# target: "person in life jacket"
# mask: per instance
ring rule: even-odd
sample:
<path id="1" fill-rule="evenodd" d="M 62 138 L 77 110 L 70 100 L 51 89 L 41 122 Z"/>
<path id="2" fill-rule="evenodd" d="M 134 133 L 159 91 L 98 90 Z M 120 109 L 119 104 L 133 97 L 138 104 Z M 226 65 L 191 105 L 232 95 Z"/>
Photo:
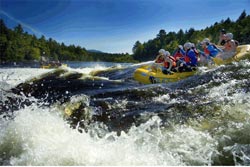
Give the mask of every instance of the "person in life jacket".
<path id="1" fill-rule="evenodd" d="M 225 29 L 221 29 L 220 32 L 220 34 L 218 44 L 219 45 L 223 46 L 226 42 L 226 30 Z"/>
<path id="2" fill-rule="evenodd" d="M 166 51 L 164 49 L 160 49 L 158 52 L 158 54 L 155 60 L 154 61 L 154 62 L 151 67 L 152 71 L 157 71 L 158 66 L 163 65 L 163 64 L 165 60 L 166 55 Z"/>
<path id="3" fill-rule="evenodd" d="M 201 43 L 202 47 L 204 50 L 204 52 L 202 52 L 202 55 L 206 56 L 208 58 L 212 57 L 216 57 L 221 50 L 214 44 L 210 42 L 211 41 L 207 38 L 205 38 Z"/>
<path id="4" fill-rule="evenodd" d="M 185 55 L 185 50 L 184 52 L 183 47 L 184 46 L 180 45 L 176 48 L 178 49 L 175 49 L 175 50 L 172 55 L 173 55 L 173 56 L 176 60 L 184 57 Z"/>
<path id="5" fill-rule="evenodd" d="M 163 63 L 165 59 L 166 55 L 165 54 L 166 51 L 164 49 L 160 49 L 158 53 L 159 53 L 156 58 L 155 61 L 155 63 Z"/>
<path id="6" fill-rule="evenodd" d="M 185 57 L 185 61 L 187 65 L 192 66 L 197 66 L 197 58 L 195 53 L 193 49 L 192 48 L 192 43 L 188 42 L 184 44 L 184 48 L 186 52 Z"/>
<path id="7" fill-rule="evenodd" d="M 192 47 L 191 46 L 191 50 L 192 48 L 195 53 L 197 58 L 199 57 L 199 52 L 196 47 L 194 43 L 191 43 Z"/>
<path id="8" fill-rule="evenodd" d="M 225 40 L 226 40 L 225 44 L 223 46 L 223 50 L 222 48 L 223 52 L 219 55 L 218 56 L 218 57 L 224 60 L 225 59 L 227 59 L 233 57 L 236 53 L 236 49 L 239 44 L 238 41 L 234 40 L 233 38 L 233 34 L 231 33 L 227 33 L 226 36 Z"/>
<path id="9" fill-rule="evenodd" d="M 177 49 L 173 52 L 173 57 L 175 58 L 176 62 L 176 66 L 179 68 L 176 68 L 180 71 L 182 71 L 182 67 L 185 66 L 186 66 L 185 57 L 185 52 L 182 45 L 179 45 Z"/>
<path id="10" fill-rule="evenodd" d="M 203 49 L 204 50 L 199 52 L 201 53 L 200 55 L 199 64 L 207 65 L 209 64 L 213 64 L 213 62 L 212 58 L 213 58 L 219 55 L 220 52 L 222 52 L 222 50 L 218 48 L 215 44 L 211 43 L 209 39 L 207 38 L 206 38 L 200 43 Z"/>
<path id="11" fill-rule="evenodd" d="M 176 61 L 174 57 L 170 55 L 170 52 L 169 51 L 165 51 L 165 55 L 166 55 L 162 69 L 162 71 L 164 74 L 168 74 L 172 72 L 170 71 L 176 67 Z"/>
<path id="12" fill-rule="evenodd" d="M 235 52 L 238 44 L 238 41 L 234 40 L 233 38 L 233 34 L 231 33 L 227 33 L 226 36 L 226 41 L 224 45 L 222 46 L 224 46 L 223 51 L 226 52 Z"/>

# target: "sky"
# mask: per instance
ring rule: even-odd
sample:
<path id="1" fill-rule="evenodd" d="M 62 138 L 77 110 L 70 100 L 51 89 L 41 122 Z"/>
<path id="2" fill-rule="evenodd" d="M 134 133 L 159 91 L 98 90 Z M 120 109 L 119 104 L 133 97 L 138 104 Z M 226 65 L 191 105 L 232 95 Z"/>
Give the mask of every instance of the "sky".
<path id="1" fill-rule="evenodd" d="M 167 32 L 173 31 L 177 32 L 181 29 L 185 31 L 191 28 L 198 30 L 203 29 L 213 24 L 229 17 L 233 21 L 237 20 L 244 9 L 249 16 L 250 12 L 250 0 L 0 0 L 0 17 L 10 29 L 20 24 L 23 26 L 24 30 L 31 34 L 35 34 L 38 38 L 44 35 L 46 39 L 51 38 L 61 43 L 62 42 L 67 45 L 73 44 L 88 49 L 94 49 L 110 53 L 132 53 L 132 48 L 136 41 L 145 42 L 156 37 L 156 36 L 162 28 Z"/>

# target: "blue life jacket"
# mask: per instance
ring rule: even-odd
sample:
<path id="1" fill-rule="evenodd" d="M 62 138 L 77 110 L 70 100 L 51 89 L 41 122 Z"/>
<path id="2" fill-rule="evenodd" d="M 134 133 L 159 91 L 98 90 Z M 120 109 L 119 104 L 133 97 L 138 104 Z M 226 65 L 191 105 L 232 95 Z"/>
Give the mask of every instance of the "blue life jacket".
<path id="1" fill-rule="evenodd" d="M 214 45 L 210 44 L 208 46 L 207 44 L 207 49 L 210 53 L 210 55 L 208 56 L 215 57 L 219 52 L 219 51 Z"/>
<path id="2" fill-rule="evenodd" d="M 196 54 L 193 49 L 189 49 L 188 51 L 187 49 L 186 55 L 189 59 L 190 61 L 185 64 L 192 66 L 197 66 L 197 59 Z"/>

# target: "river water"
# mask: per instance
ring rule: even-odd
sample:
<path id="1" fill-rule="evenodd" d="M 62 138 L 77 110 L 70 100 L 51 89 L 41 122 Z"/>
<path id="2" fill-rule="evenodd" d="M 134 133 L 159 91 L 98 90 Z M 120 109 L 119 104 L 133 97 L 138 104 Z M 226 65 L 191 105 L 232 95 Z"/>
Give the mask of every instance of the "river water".
<path id="1" fill-rule="evenodd" d="M 143 85 L 133 79 L 133 72 L 141 64 L 124 64 L 100 62 L 81 63 L 77 62 L 68 62 L 68 67 L 54 70 L 24 67 L 0 67 L 0 165 L 7 165 L 87 165 L 145 165 L 183 165 L 250 165 L 250 79 L 250 64 L 249 59 L 235 63 L 213 67 L 200 67 L 196 75 L 175 83 Z"/>

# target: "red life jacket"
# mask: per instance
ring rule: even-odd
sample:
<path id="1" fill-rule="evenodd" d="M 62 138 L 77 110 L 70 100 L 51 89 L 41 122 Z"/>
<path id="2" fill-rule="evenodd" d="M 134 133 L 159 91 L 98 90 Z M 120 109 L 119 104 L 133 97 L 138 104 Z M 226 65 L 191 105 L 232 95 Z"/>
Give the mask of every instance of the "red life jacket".
<path id="1" fill-rule="evenodd" d="M 233 40 L 227 40 L 225 44 L 224 45 L 225 49 L 227 50 L 231 50 L 233 46 L 232 47 L 231 43 L 234 43 L 236 47 L 239 45 L 239 42 L 235 40 L 231 39 Z"/>
<path id="2" fill-rule="evenodd" d="M 162 56 L 158 58 L 155 62 L 156 63 L 163 63 L 164 62 L 164 58 Z"/>
<path id="3" fill-rule="evenodd" d="M 186 63 L 189 63 L 191 60 L 186 54 L 184 58 L 184 59 Z"/>
<path id="4" fill-rule="evenodd" d="M 176 59 L 172 56 L 168 56 L 168 57 L 172 62 L 172 67 L 176 67 L 177 63 L 176 65 Z M 164 62 L 164 67 L 168 68 L 169 66 L 169 62 L 165 61 Z"/>
<path id="5" fill-rule="evenodd" d="M 182 54 L 177 52 L 174 56 L 174 57 L 176 60 L 180 58 L 183 58 L 185 56 Z"/>
<path id="6" fill-rule="evenodd" d="M 172 61 L 172 66 L 175 67 L 176 65 L 176 60 L 173 56 L 169 56 L 169 57 Z"/>
<path id="7" fill-rule="evenodd" d="M 204 50 L 204 52 L 206 55 L 210 55 L 210 52 L 207 48 L 207 46 Z"/>

